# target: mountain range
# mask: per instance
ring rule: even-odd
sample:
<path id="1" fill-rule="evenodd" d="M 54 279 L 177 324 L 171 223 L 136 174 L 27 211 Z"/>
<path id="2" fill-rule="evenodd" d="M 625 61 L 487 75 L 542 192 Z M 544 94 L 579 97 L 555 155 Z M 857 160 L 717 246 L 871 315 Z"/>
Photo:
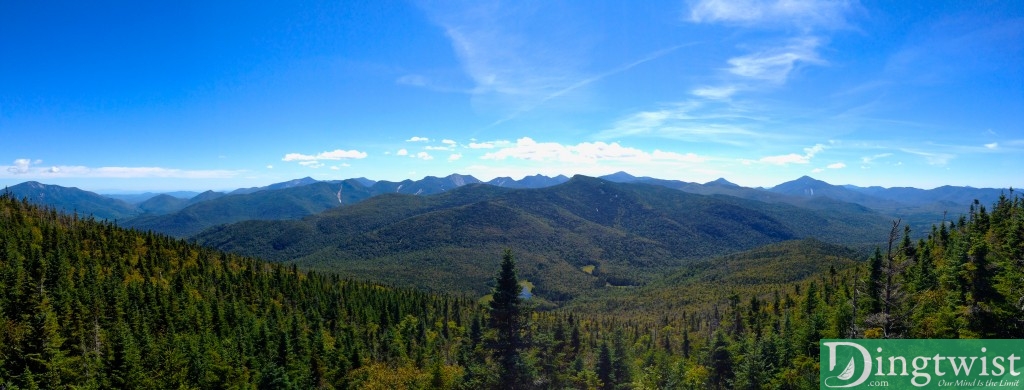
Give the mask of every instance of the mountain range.
<path id="1" fill-rule="evenodd" d="M 471 176 L 457 174 L 396 182 L 358 178 L 336 181 L 319 181 L 308 177 L 262 187 L 223 192 L 209 191 L 185 198 L 163 193 L 134 203 L 73 188 L 27 182 L 6 189 L 16 196 L 64 210 L 116 221 L 120 225 L 189 239 L 214 248 L 362 279 L 379 280 L 438 291 L 458 291 L 481 296 L 488 291 L 494 265 L 485 262 L 480 255 L 498 253 L 507 248 L 517 249 L 523 275 L 533 286 L 538 301 L 557 305 L 599 292 L 610 286 L 643 286 L 678 268 L 721 256 L 797 239 L 814 239 L 866 252 L 883 241 L 891 220 L 901 218 L 922 236 L 931 225 L 963 212 L 976 200 L 991 205 L 1005 190 L 946 186 L 931 190 L 833 185 L 807 176 L 769 188 L 748 188 L 721 179 L 698 183 L 635 176 L 620 172 L 598 178 L 531 175 L 520 180 L 497 178 L 485 183 Z"/>
<path id="2" fill-rule="evenodd" d="M 229 198 L 209 205 L 220 210 L 221 216 L 200 223 L 204 228 L 218 224 L 251 219 L 290 219 L 312 214 L 340 204 L 334 202 L 324 202 L 324 188 L 312 185 L 325 183 L 342 192 L 340 205 L 356 203 L 374 196 L 387 193 L 430 195 L 452 190 L 465 185 L 482 183 L 504 188 L 544 188 L 564 183 L 570 179 L 562 175 L 551 177 L 540 175 L 528 176 L 518 180 L 503 176 L 484 183 L 470 175 L 453 174 L 446 177 L 428 176 L 420 180 L 405 180 L 400 182 L 376 181 L 364 178 L 356 178 L 339 181 L 318 181 L 309 177 L 258 187 L 239 189 L 228 192 L 207 191 L 202 193 L 183 191 L 165 193 L 119 194 L 102 195 L 74 188 L 45 184 L 29 181 L 5 189 L 17 197 L 65 211 L 94 216 L 100 219 L 116 220 L 129 226 L 160 231 L 178 236 L 187 236 L 199 232 L 195 228 L 177 227 L 174 221 L 187 222 L 205 213 L 202 208 L 186 210 L 190 207 L 223 197 Z M 1007 192 L 1003 189 L 944 186 L 928 190 L 906 187 L 861 187 L 850 185 L 834 185 L 805 176 L 770 188 L 753 188 L 736 185 L 723 178 L 705 183 L 699 183 L 634 176 L 624 172 L 599 177 L 610 182 L 654 184 L 690 193 L 706 195 L 725 195 L 768 202 L 782 202 L 804 207 L 830 207 L 822 198 L 845 203 L 852 203 L 895 216 L 926 217 L 924 223 L 938 222 L 944 212 L 960 212 L 975 200 L 988 205 Z M 255 208 L 270 205 L 263 202 L 281 203 L 272 207 L 292 210 L 260 211 Z M 180 212 L 187 215 L 169 216 Z"/>
<path id="3" fill-rule="evenodd" d="M 438 291 L 457 291 L 486 294 L 494 265 L 480 261 L 479 255 L 512 248 L 518 252 L 521 275 L 533 283 L 535 295 L 553 301 L 566 301 L 608 286 L 642 285 L 664 273 L 694 261 L 787 240 L 811 237 L 858 247 L 875 244 L 886 231 L 887 217 L 862 207 L 834 208 L 826 211 L 719 195 L 698 195 L 650 184 L 612 182 L 578 175 L 563 184 L 537 189 L 510 189 L 481 184 L 466 185 L 435 196 L 392 194 L 377 196 L 346 207 L 338 207 L 298 220 L 254 220 L 218 226 L 193 237 L 200 244 L 278 262 L 292 262 L 303 268 L 325 270 L 351 277 L 381 280 Z"/>

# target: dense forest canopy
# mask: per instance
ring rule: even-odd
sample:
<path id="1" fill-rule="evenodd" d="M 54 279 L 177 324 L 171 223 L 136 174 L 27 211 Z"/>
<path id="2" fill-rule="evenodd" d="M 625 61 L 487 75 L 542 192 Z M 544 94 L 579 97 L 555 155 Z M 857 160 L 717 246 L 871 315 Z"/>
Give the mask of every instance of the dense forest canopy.
<path id="1" fill-rule="evenodd" d="M 7 195 L 0 196 L 0 385 L 9 388 L 536 388 L 818 388 L 818 340 L 822 338 L 1024 338 L 1024 201 L 1010 193 L 988 207 L 976 202 L 965 215 L 932 228 L 926 238 L 915 241 L 905 225 L 895 220 L 888 238 L 866 262 L 815 272 L 794 282 L 775 280 L 769 290 L 739 287 L 751 283 L 749 276 L 720 275 L 725 298 L 716 302 L 622 314 L 597 310 L 539 311 L 517 295 L 514 271 L 500 265 L 501 253 L 484 254 L 497 275 L 492 296 L 503 304 L 480 305 L 475 299 L 353 281 L 212 250 L 188 242 L 41 208 Z M 686 282 L 684 270 L 666 284 Z M 507 252 L 503 263 L 514 265 L 514 252 Z M 498 312 L 518 320 L 494 321 Z M 689 294 L 708 293 L 690 288 Z M 669 293 L 656 299 L 674 299 Z"/>

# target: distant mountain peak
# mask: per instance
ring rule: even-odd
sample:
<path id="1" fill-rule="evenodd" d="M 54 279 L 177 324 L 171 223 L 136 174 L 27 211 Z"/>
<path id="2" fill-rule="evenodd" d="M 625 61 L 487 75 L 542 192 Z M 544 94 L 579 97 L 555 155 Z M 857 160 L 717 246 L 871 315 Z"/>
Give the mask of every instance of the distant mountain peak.
<path id="1" fill-rule="evenodd" d="M 717 186 L 734 187 L 740 187 L 740 186 L 727 180 L 724 178 L 718 178 L 718 179 L 704 183 L 704 185 L 713 185 Z"/>
<path id="2" fill-rule="evenodd" d="M 624 183 L 625 182 L 632 182 L 638 180 L 639 178 L 628 173 L 623 171 L 620 171 L 615 173 L 607 175 L 601 176 L 600 178 L 608 181 Z"/>
<path id="3" fill-rule="evenodd" d="M 455 186 L 459 187 L 468 184 L 478 183 L 481 181 L 470 175 L 452 174 L 444 178 L 452 182 Z"/>
<path id="4" fill-rule="evenodd" d="M 797 179 L 790 181 L 782 183 L 772 188 L 775 189 L 782 189 L 798 187 L 837 187 L 826 182 L 813 178 L 809 176 L 805 175 Z"/>
<path id="5" fill-rule="evenodd" d="M 804 175 L 797 179 L 792 182 L 809 183 L 820 183 L 829 184 L 825 182 L 814 178 L 807 175 Z"/>

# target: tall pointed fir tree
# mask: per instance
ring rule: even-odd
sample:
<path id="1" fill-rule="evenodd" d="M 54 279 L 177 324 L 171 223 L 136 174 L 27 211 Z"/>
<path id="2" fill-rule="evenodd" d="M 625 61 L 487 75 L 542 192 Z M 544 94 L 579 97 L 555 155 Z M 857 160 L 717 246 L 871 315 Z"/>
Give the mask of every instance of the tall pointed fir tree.
<path id="1" fill-rule="evenodd" d="M 523 304 L 520 297 L 521 288 L 518 282 L 513 254 L 510 249 L 506 249 L 504 253 L 500 271 L 496 277 L 496 285 L 493 290 L 490 306 L 489 326 L 495 333 L 490 349 L 499 366 L 499 387 L 503 389 L 517 389 L 527 387 L 524 363 L 520 351 L 525 348 L 522 332 L 525 325 L 524 321 Z"/>

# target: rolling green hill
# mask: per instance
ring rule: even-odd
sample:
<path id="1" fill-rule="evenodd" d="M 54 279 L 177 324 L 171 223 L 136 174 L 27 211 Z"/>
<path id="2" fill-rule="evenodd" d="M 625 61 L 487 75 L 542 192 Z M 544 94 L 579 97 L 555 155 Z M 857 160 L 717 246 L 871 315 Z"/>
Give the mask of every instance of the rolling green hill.
<path id="1" fill-rule="evenodd" d="M 444 291 L 486 293 L 491 270 L 481 264 L 480 254 L 497 253 L 510 246 L 519 254 L 522 275 L 535 284 L 534 295 L 548 301 L 560 302 L 610 286 L 642 285 L 667 272 L 694 261 L 787 240 L 808 237 L 854 245 L 877 242 L 887 219 L 864 208 L 854 207 L 816 211 L 785 204 L 766 203 L 725 196 L 702 196 L 653 185 L 615 183 L 577 175 L 565 184 L 539 189 L 506 189 L 483 185 L 470 185 L 435 196 L 383 195 L 296 221 L 251 221 L 216 227 L 194 237 L 196 241 L 216 248 L 351 276 Z"/>

